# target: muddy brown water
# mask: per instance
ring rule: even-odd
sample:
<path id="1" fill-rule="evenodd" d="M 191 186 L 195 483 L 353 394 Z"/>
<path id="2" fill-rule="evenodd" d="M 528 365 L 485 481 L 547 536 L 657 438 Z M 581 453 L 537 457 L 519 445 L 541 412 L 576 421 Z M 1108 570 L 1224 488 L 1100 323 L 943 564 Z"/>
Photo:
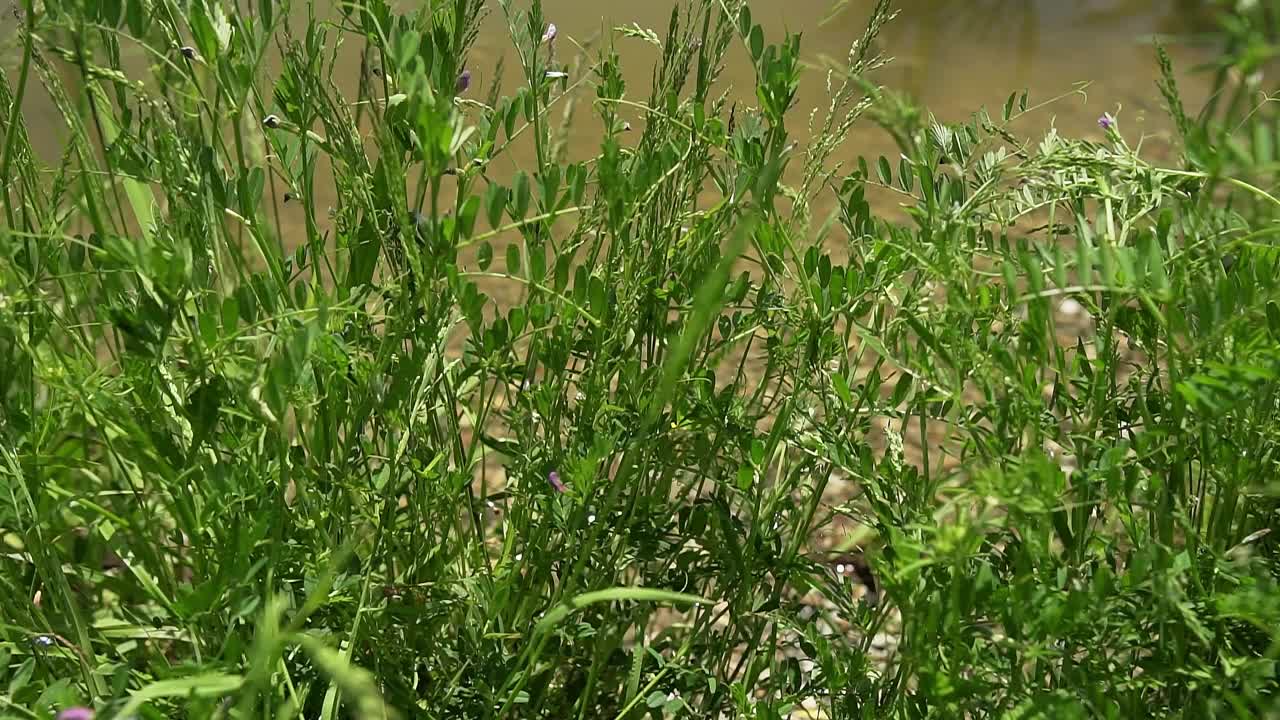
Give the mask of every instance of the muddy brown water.
<path id="1" fill-rule="evenodd" d="M 1078 83 L 1090 83 L 1087 100 L 1058 103 L 1034 119 L 1041 130 L 1054 118 L 1059 129 L 1072 134 L 1094 132 L 1101 112 L 1118 112 L 1132 130 L 1165 131 L 1155 80 L 1158 74 L 1151 37 L 1162 36 L 1171 45 L 1191 105 L 1200 100 L 1204 77 L 1191 74 L 1191 67 L 1208 57 L 1175 40 L 1206 32 L 1213 24 L 1205 0 L 901 0 L 893 5 L 900 13 L 882 32 L 879 49 L 895 60 L 875 77 L 886 87 L 910 93 L 943 120 L 961 120 L 984 104 L 997 112 L 1010 92 L 1028 88 L 1033 102 L 1068 92 Z M 832 0 L 752 0 L 753 18 L 770 30 L 769 39 L 776 40 L 784 30 L 803 33 L 802 54 L 815 64 L 822 58 L 843 59 L 862 32 L 875 0 L 849 0 L 832 16 Z M 544 16 L 559 27 L 561 35 L 582 40 L 598 37 L 600 30 L 634 23 L 663 35 L 674 2 L 633 0 L 544 0 Z M 471 59 L 481 86 L 486 69 L 511 46 L 497 12 L 485 26 Z M 633 93 L 646 89 L 653 51 L 639 39 L 619 39 L 617 43 Z M 822 72 L 813 68 L 803 79 L 794 129 L 801 130 L 808 111 L 827 100 Z M 740 48 L 733 48 L 723 82 L 751 91 L 753 71 Z M 888 147 L 881 139 L 874 147 Z"/>
<path id="2" fill-rule="evenodd" d="M 878 47 L 894 61 L 875 76 L 885 87 L 909 93 L 944 121 L 962 120 L 983 105 L 997 112 L 1011 91 L 1028 89 L 1032 103 L 1068 92 L 1079 83 L 1088 83 L 1087 100 L 1076 95 L 1023 120 L 1023 132 L 1040 132 L 1053 123 L 1065 134 L 1097 134 L 1096 120 L 1103 111 L 1119 114 L 1126 135 L 1144 133 L 1158 138 L 1169 130 L 1156 87 L 1157 70 L 1150 38 L 1157 35 L 1169 38 L 1188 104 L 1193 107 L 1203 100 L 1206 77 L 1191 70 L 1211 56 L 1177 40 L 1212 29 L 1209 0 L 898 0 L 898 17 L 886 26 Z M 823 72 L 816 67 L 826 58 L 842 59 L 862 32 L 874 0 L 844 0 L 842 11 L 832 14 L 833 0 L 752 0 L 753 15 L 776 41 L 784 30 L 803 33 L 802 53 L 814 66 L 803 77 L 792 131 L 802 136 L 808 112 L 827 101 Z M 559 27 L 558 53 L 563 61 L 576 51 L 575 45 L 598 46 L 601 33 L 617 26 L 635 24 L 663 35 L 675 1 L 671 0 L 544 0 L 544 16 Z M 495 1 L 468 63 L 474 75 L 473 92 L 486 88 L 501 57 L 508 62 L 504 86 L 510 86 L 517 74 L 505 21 Z M 38 152 L 52 163 L 59 156 L 64 136 L 63 125 L 37 81 L 30 87 L 22 112 Z M 633 98 L 645 97 L 656 50 L 639 39 L 616 39 Z M 866 122 L 856 128 L 844 151 L 846 161 L 857 155 L 896 154 L 896 150 L 880 130 Z M 751 97 L 753 71 L 741 47 L 733 47 L 722 83 L 737 95 Z M 585 155 L 597 148 L 599 137 L 593 122 L 580 122 L 570 136 L 572 155 Z M 15 23 L 0 22 L 0 65 L 14 66 Z M 357 43 L 347 40 L 352 78 L 334 77 L 340 87 L 354 91 L 359 64 Z"/>

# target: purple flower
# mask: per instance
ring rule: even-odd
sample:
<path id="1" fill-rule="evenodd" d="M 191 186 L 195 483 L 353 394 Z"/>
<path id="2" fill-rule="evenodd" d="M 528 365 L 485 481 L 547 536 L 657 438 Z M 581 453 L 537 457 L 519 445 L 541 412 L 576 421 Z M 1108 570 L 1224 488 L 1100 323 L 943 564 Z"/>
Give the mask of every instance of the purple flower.
<path id="1" fill-rule="evenodd" d="M 541 42 L 546 43 L 550 43 L 554 41 L 557 35 L 557 28 L 555 24 L 549 23 L 541 39 Z"/>
<path id="2" fill-rule="evenodd" d="M 567 492 L 567 488 L 560 478 L 559 474 L 555 471 L 551 471 L 548 476 L 548 482 L 557 492 L 562 493 Z"/>
<path id="3" fill-rule="evenodd" d="M 1098 125 L 1105 131 L 1109 131 L 1115 126 L 1116 122 L 1115 118 L 1108 113 L 1104 113 L 1098 120 Z"/>
<path id="4" fill-rule="evenodd" d="M 470 70 L 464 69 L 459 75 L 456 80 L 455 93 L 460 95 L 466 92 L 470 85 L 471 81 L 471 74 Z"/>
<path id="5" fill-rule="evenodd" d="M 65 709 L 58 713 L 55 720 L 92 720 L 95 716 L 95 711 L 90 708 L 79 706 Z"/>

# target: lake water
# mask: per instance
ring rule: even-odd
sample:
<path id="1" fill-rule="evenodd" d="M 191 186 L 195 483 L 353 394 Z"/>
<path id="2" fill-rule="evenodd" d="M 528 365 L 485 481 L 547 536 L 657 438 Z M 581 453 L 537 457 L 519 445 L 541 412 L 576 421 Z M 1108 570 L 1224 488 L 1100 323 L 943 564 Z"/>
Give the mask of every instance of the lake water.
<path id="1" fill-rule="evenodd" d="M 893 5 L 901 12 L 883 31 L 879 48 L 895 60 L 875 76 L 883 86 L 912 94 L 942 120 L 961 121 L 984 104 L 996 114 L 1011 91 L 1028 89 L 1033 103 L 1066 93 L 1079 83 L 1090 83 L 1086 96 L 1059 102 L 1025 120 L 1022 131 L 1041 132 L 1052 122 L 1069 134 L 1097 133 L 1097 118 L 1104 112 L 1119 113 L 1126 131 L 1160 134 L 1168 131 L 1155 82 L 1158 72 L 1151 37 L 1164 36 L 1177 65 L 1186 101 L 1193 107 L 1203 99 L 1204 75 L 1192 73 L 1192 67 L 1210 57 L 1179 41 L 1211 29 L 1210 3 L 1203 0 L 900 0 Z M 874 0 L 849 0 L 842 11 L 830 18 L 832 0 L 753 0 L 753 18 L 771 30 L 769 38 L 776 40 L 784 29 L 803 33 L 802 53 L 816 66 L 822 58 L 844 59 L 852 42 L 861 36 Z M 663 34 L 674 3 L 651 0 L 544 0 L 544 16 L 559 27 L 560 35 L 585 40 L 598 37 L 602 28 L 635 23 Z M 480 87 L 484 87 L 486 70 L 511 48 L 500 13 L 494 11 L 470 59 Z M 644 96 L 656 51 L 640 40 L 620 38 L 617 42 L 631 91 Z M 823 72 L 815 67 L 803 78 L 793 132 L 801 130 L 808 110 L 827 101 Z M 733 46 L 724 80 L 749 98 L 754 78 L 744 50 Z M 880 132 L 865 122 L 855 135 L 869 151 L 895 152 Z"/>
<path id="2" fill-rule="evenodd" d="M 1090 83 L 1086 97 L 1072 96 L 1019 120 L 1014 130 L 1035 137 L 1053 124 L 1066 134 L 1102 137 L 1096 121 L 1104 111 L 1119 115 L 1126 137 L 1148 136 L 1143 147 L 1159 154 L 1168 149 L 1169 128 L 1155 83 L 1158 74 L 1151 36 L 1166 36 L 1178 67 L 1184 98 L 1193 109 L 1203 101 L 1207 77 L 1192 70 L 1211 56 L 1181 40 L 1210 29 L 1209 0 L 898 0 L 899 16 L 885 27 L 877 48 L 894 60 L 873 77 L 885 87 L 912 94 L 942 121 L 960 121 L 984 105 L 996 115 L 1011 91 L 1028 89 L 1032 104 L 1069 92 L 1080 83 Z M 752 0 L 753 17 L 767 27 L 769 40 L 777 41 L 784 29 L 803 33 L 802 55 L 813 66 L 802 78 L 797 110 L 788 126 L 802 141 L 808 112 L 828 102 L 822 60 L 843 59 L 862 32 L 874 0 L 847 0 L 842 11 L 832 15 L 832 0 Z M 594 52 L 602 33 L 616 26 L 638 24 L 663 36 L 674 2 L 657 0 L 544 0 L 544 16 L 559 27 L 558 58 L 565 62 L 581 43 Z M 508 62 L 504 85 L 513 89 L 518 73 L 504 19 L 496 1 L 467 63 L 474 75 L 472 96 L 486 89 L 501 58 Z M 66 129 L 34 77 L 22 110 L 37 152 L 52 164 L 60 156 Z M 644 100 L 658 50 L 638 39 L 616 39 L 631 97 Z M 864 119 L 836 158 L 848 162 L 858 155 L 895 157 L 898 150 L 884 132 Z M 755 77 L 744 48 L 734 44 L 720 84 L 751 104 Z M 576 159 L 589 157 L 599 145 L 599 126 L 585 117 L 590 108 L 582 102 L 569 137 L 570 154 Z M 339 69 L 350 68 L 350 77 L 333 77 L 336 83 L 354 96 L 361 44 L 348 37 Z M 0 27 L 0 64 L 14 66 L 14 33 L 12 27 Z M 282 218 L 289 246 L 302 234 L 303 221 L 296 206 Z M 320 180 L 316 201 L 320 210 L 337 201 Z M 518 145 L 512 148 L 516 165 L 529 166 L 532 154 Z M 146 58 L 125 59 L 139 69 Z M 584 87 L 583 100 L 594 94 Z"/>

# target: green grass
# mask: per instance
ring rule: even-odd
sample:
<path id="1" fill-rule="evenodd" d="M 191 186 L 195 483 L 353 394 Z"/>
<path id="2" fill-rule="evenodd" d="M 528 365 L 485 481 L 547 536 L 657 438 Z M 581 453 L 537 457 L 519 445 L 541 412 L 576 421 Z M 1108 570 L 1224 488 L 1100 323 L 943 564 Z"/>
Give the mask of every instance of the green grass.
<path id="1" fill-rule="evenodd" d="M 1026 95 L 949 125 L 875 82 L 877 35 L 895 11 L 883 0 L 832 82 L 831 103 L 809 121 L 794 106 L 805 58 L 800 36 L 767 34 L 738 0 L 701 0 L 675 8 L 666 32 L 616 31 L 585 51 L 547 32 L 540 5 L 432 0 L 407 13 L 367 0 L 320 19 L 310 5 L 158 0 L 25 4 L 13 68 L 1 76 L 0 375 L 0 718 L 48 718 L 69 705 L 93 705 L 100 717 L 785 718 L 808 706 L 835 718 L 1278 717 L 1277 454 L 1280 450 L 1277 111 L 1241 83 L 1276 50 L 1275 2 L 1223 10 L 1217 92 L 1204 112 L 1183 107 L 1166 58 L 1163 91 L 1182 151 L 1163 166 L 1144 160 L 1122 117 L 1100 140 L 1014 136 L 1011 119 L 1049 117 Z M 485 14 L 504 18 L 519 59 L 514 93 L 458 84 Z M 37 158 L 20 107 L 39 84 L 61 110 L 66 141 L 58 158 Z M 902 157 L 840 164 L 851 125 L 876 121 L 901 144 Z M 590 160 L 568 161 L 561 123 L 571 102 L 602 128 Z M 626 87 L 619 57 L 645 39 L 661 47 L 649 88 Z M 729 88 L 720 71 L 731 54 L 751 60 L 757 86 Z M 845 572 L 848 553 L 869 564 L 875 590 L 862 599 Z M 909 219 L 889 221 L 867 196 L 893 194 Z M 331 80 L 359 72 L 359 90 L 348 97 Z M 355 69 L 338 42 L 362 52 Z"/>

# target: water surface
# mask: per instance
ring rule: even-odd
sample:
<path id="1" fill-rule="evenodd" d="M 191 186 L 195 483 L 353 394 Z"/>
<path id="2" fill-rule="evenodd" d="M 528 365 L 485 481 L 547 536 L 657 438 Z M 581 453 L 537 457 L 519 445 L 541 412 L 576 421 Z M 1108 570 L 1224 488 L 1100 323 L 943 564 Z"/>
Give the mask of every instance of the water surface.
<path id="1" fill-rule="evenodd" d="M 1190 71 L 1207 57 L 1177 40 L 1211 29 L 1210 3 L 1199 0 L 898 0 L 899 16 L 885 27 L 877 48 L 894 61 L 875 76 L 883 86 L 911 94 L 943 120 L 962 120 L 981 106 L 999 109 L 1011 91 L 1028 89 L 1033 102 L 1067 93 L 1082 83 L 1089 83 L 1086 96 L 1058 103 L 1031 119 L 1026 131 L 1042 131 L 1052 122 L 1067 133 L 1097 132 L 1096 121 L 1102 111 L 1120 115 L 1127 129 L 1156 133 L 1167 131 L 1155 83 L 1158 73 L 1151 37 L 1164 36 L 1177 63 L 1186 101 L 1193 106 L 1202 101 L 1205 77 Z M 803 33 L 802 53 L 816 67 L 824 58 L 844 59 L 851 44 L 861 36 L 875 0 L 850 0 L 835 14 L 829 0 L 752 0 L 753 17 L 771 30 L 770 40 L 777 40 L 784 29 Z M 648 0 L 544 0 L 544 14 L 565 35 L 585 41 L 599 37 L 601 29 L 636 23 L 663 35 L 674 3 Z M 644 97 L 655 52 L 639 39 L 617 40 L 632 93 Z M 507 54 L 510 46 L 500 13 L 494 12 L 479 40 L 471 61 L 480 80 L 499 56 Z M 795 130 L 801 130 L 808 110 L 827 101 L 823 72 L 815 67 L 802 80 Z M 755 79 L 743 48 L 733 47 L 723 80 L 749 97 Z"/>
<path id="2" fill-rule="evenodd" d="M 1211 27 L 1207 0 L 898 0 L 899 16 L 886 26 L 877 48 L 894 60 L 874 78 L 888 88 L 910 93 L 944 121 L 960 121 L 983 105 L 997 111 L 1011 91 L 1028 89 L 1033 103 L 1068 92 L 1081 83 L 1090 83 L 1086 96 L 1073 96 L 1021 120 L 1016 130 L 1035 136 L 1053 124 L 1068 134 L 1101 136 L 1095 122 L 1103 111 L 1119 115 L 1126 136 L 1150 135 L 1146 146 L 1159 152 L 1170 126 L 1160 106 L 1152 35 L 1189 36 Z M 821 63 L 826 59 L 843 59 L 862 32 L 874 0 L 848 0 L 841 11 L 832 15 L 832 0 L 752 0 L 753 16 L 769 29 L 769 39 L 776 42 L 784 29 L 803 33 L 802 53 L 813 67 L 804 75 L 791 130 L 802 138 L 809 111 L 828 102 Z M 560 29 L 557 51 L 565 61 L 579 43 L 597 47 L 603 30 L 634 23 L 663 35 L 674 4 L 671 0 L 544 0 L 544 15 Z M 511 88 L 518 74 L 503 16 L 495 2 L 468 63 L 475 77 L 472 93 L 487 86 L 501 57 L 506 59 L 508 70 L 504 85 Z M 22 111 L 37 151 L 51 164 L 60 156 L 66 129 L 37 81 L 31 83 Z M 657 50 L 640 40 L 618 38 L 617 45 L 633 99 L 645 98 Z M 1203 101 L 1206 78 L 1190 71 L 1207 56 L 1175 41 L 1170 50 L 1177 61 L 1184 98 L 1193 108 Z M 897 150 L 883 133 L 866 121 L 857 127 L 838 159 L 849 161 L 857 155 L 896 154 Z M 754 76 L 744 48 L 734 44 L 721 83 L 738 97 L 751 99 Z M 571 154 L 580 158 L 592 155 L 599 143 L 598 125 L 587 120 L 584 102 L 569 138 Z M 350 76 L 333 78 L 354 97 L 360 45 L 348 37 L 344 51 Z M 0 42 L 10 47 L 0 61 L 11 67 L 13 31 L 0 27 Z M 317 198 L 320 209 L 336 199 Z M 517 147 L 514 161 L 528 161 Z"/>

